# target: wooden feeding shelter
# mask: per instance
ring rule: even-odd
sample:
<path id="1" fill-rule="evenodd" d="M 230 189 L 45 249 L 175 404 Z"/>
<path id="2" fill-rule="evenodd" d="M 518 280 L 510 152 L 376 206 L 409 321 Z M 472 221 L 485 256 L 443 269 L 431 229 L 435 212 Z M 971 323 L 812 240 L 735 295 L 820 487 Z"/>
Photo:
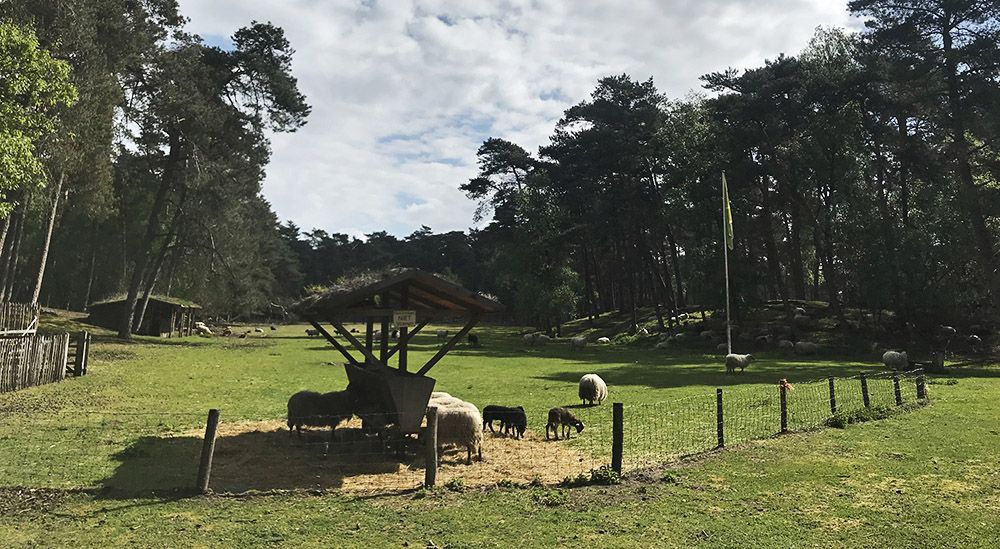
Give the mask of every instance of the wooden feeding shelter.
<path id="1" fill-rule="evenodd" d="M 503 310 L 499 303 L 429 273 L 413 269 L 397 269 L 385 273 L 362 276 L 303 299 L 294 307 L 347 361 L 345 366 L 352 389 L 360 390 L 378 411 L 394 414 L 403 433 L 417 433 L 436 380 L 425 375 L 484 317 Z M 430 321 L 463 319 L 465 323 L 425 364 L 410 366 L 408 359 L 408 344 Z M 345 321 L 362 321 L 365 325 L 364 341 L 359 339 L 344 326 Z M 324 324 L 331 326 L 361 358 L 356 356 L 325 328 Z M 396 341 L 390 341 L 393 325 L 399 331 Z M 389 363 L 394 356 L 397 362 L 395 368 Z"/>
<path id="2" fill-rule="evenodd" d="M 152 295 L 149 299 L 141 325 L 133 332 L 140 335 L 147 335 L 163 337 L 188 336 L 192 334 L 195 314 L 202 307 L 194 302 L 174 297 Z M 90 315 L 87 321 L 91 324 L 117 330 L 125 309 L 126 304 L 124 296 L 93 303 L 88 308 Z M 142 303 L 141 299 L 136 308 L 136 315 L 140 314 Z"/>

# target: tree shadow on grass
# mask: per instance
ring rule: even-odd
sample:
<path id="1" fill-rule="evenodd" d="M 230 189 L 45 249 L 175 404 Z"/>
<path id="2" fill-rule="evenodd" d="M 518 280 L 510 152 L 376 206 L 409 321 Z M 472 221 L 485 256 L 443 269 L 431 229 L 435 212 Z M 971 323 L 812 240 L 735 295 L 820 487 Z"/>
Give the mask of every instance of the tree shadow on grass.
<path id="1" fill-rule="evenodd" d="M 340 489 L 349 478 L 353 488 L 364 490 L 367 483 L 383 485 L 377 480 L 386 473 L 396 473 L 409 470 L 412 475 L 400 475 L 408 481 L 422 476 L 422 464 L 399 463 L 376 437 L 365 437 L 356 429 L 338 429 L 336 442 L 329 442 L 329 430 L 307 432 L 301 439 L 290 436 L 287 430 L 278 430 L 269 421 L 264 429 L 238 423 L 222 425 L 216 444 L 210 483 L 211 491 L 219 493 L 243 493 L 247 492 L 306 489 Z M 138 497 L 169 499 L 194 494 L 202 443 L 202 438 L 195 436 L 144 436 L 114 457 L 120 463 L 113 474 L 102 482 L 100 496 L 110 499 L 130 499 Z M 415 483 L 410 483 L 398 488 L 408 488 Z"/>

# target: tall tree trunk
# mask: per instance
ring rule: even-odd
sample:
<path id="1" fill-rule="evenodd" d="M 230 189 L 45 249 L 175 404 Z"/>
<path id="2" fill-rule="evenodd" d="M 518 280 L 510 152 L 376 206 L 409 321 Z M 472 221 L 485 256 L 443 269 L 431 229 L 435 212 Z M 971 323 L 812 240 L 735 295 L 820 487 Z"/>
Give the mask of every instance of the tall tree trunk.
<path id="1" fill-rule="evenodd" d="M 684 307 L 686 303 L 685 294 L 683 287 L 683 279 L 679 257 L 679 249 L 669 224 L 666 224 L 665 229 L 666 235 L 670 249 L 671 266 L 676 282 L 676 296 L 675 300 L 677 308 Z"/>
<path id="2" fill-rule="evenodd" d="M 169 149 L 163 174 L 152 207 L 143 238 L 137 250 L 125 301 L 125 305 L 119 325 L 118 338 L 130 339 L 132 326 L 139 294 L 160 225 L 160 218 L 166 206 L 167 196 L 179 174 L 183 160 L 181 150 L 183 142 L 175 130 L 169 133 Z"/>
<path id="3" fill-rule="evenodd" d="M 14 244 L 21 219 L 20 207 L 9 215 L 6 222 L 9 223 L 10 238 L 5 238 L 5 245 L 2 249 L 2 261 L 0 261 L 0 300 L 7 300 L 6 291 L 9 275 L 11 260 L 13 253 Z"/>
<path id="4" fill-rule="evenodd" d="M 805 286 L 804 261 L 802 251 L 801 231 L 802 222 L 799 204 L 792 200 L 788 205 L 790 216 L 790 252 L 792 283 L 793 292 L 796 299 L 805 299 L 806 295 Z"/>
<path id="5" fill-rule="evenodd" d="M 945 63 L 952 138 L 951 148 L 960 185 L 959 194 L 969 219 L 979 255 L 980 270 L 988 282 L 994 307 L 1000 309 L 1000 274 L 996 266 L 995 248 L 992 235 L 986 221 L 981 194 L 975 182 L 970 161 L 970 153 L 966 133 L 965 111 L 962 101 L 962 91 L 960 86 L 956 54 L 953 44 L 951 12 L 946 7 L 942 33 L 942 43 Z"/>
<path id="6" fill-rule="evenodd" d="M 792 309 L 788 297 L 787 286 L 781 271 L 780 259 L 773 229 L 767 175 L 761 179 L 761 206 L 760 221 L 767 258 L 767 266 L 770 279 L 777 289 L 787 316 L 792 317 Z"/>
<path id="7" fill-rule="evenodd" d="M 88 272 L 87 283 L 82 310 L 86 311 L 89 307 L 92 291 L 95 269 L 96 264 L 97 248 L 96 237 L 91 244 L 91 257 Z"/>
<path id="8" fill-rule="evenodd" d="M 7 301 L 14 301 L 15 295 L 20 248 L 23 239 L 24 229 L 27 219 L 27 212 L 30 202 L 30 194 L 28 194 L 25 199 L 22 205 L 21 212 L 18 218 L 17 227 L 12 244 L 9 256 L 9 262 L 5 284 L 2 290 L 2 300 Z"/>
<path id="9" fill-rule="evenodd" d="M 0 229 L 0 259 L 5 255 L 5 247 L 7 240 L 8 233 L 11 225 L 11 220 L 14 215 L 12 212 L 11 214 L 7 215 L 4 221 L 2 229 Z"/>
<path id="10" fill-rule="evenodd" d="M 46 268 L 53 230 L 57 214 L 59 202 L 62 192 L 65 176 L 64 169 L 60 174 L 53 198 L 46 232 L 43 241 L 40 261 L 34 289 L 31 300 L 32 303 L 37 303 L 40 295 Z"/>

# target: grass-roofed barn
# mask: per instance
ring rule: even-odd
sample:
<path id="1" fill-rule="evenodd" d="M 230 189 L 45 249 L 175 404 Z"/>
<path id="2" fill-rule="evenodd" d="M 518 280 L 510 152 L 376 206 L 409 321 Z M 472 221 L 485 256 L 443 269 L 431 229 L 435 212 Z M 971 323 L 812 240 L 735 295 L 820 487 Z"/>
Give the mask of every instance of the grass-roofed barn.
<path id="1" fill-rule="evenodd" d="M 175 297 L 154 295 L 150 298 L 141 323 L 133 333 L 160 337 L 187 336 L 192 334 L 194 317 L 201 306 L 193 302 Z M 91 304 L 88 308 L 89 314 L 88 323 L 114 330 L 117 330 L 125 310 L 126 304 L 124 297 L 116 297 Z M 136 316 L 140 314 L 142 304 L 141 299 L 137 306 Z"/>
<path id="2" fill-rule="evenodd" d="M 435 380 L 424 375 L 435 365 L 483 318 L 503 310 L 499 303 L 432 274 L 414 269 L 395 269 L 381 273 L 371 273 L 338 283 L 320 292 L 305 298 L 295 305 L 295 311 L 312 324 L 346 359 L 345 369 L 353 389 L 361 391 L 379 411 L 396 416 L 403 433 L 417 433 Z M 451 320 L 462 318 L 465 323 L 426 363 L 412 367 L 408 362 L 407 350 L 410 339 L 433 320 Z M 364 342 L 360 340 L 343 325 L 349 321 L 365 322 Z M 348 347 L 339 342 L 324 325 L 329 326 L 348 342 Z M 394 323 L 398 329 L 397 341 L 389 341 Z M 396 356 L 396 368 L 389 364 Z M 374 337 L 377 328 L 380 337 Z"/>

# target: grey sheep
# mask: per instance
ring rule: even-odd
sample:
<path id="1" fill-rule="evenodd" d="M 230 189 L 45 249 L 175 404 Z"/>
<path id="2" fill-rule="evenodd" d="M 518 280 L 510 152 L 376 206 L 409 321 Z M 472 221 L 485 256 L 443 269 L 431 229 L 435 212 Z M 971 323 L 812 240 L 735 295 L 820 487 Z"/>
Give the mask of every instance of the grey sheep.
<path id="1" fill-rule="evenodd" d="M 351 418 L 354 414 L 357 402 L 352 392 L 345 390 L 326 393 L 321 393 L 310 391 L 300 391 L 289 398 L 287 406 L 287 425 L 290 431 L 295 430 L 301 439 L 301 427 L 331 427 L 331 440 L 335 440 L 335 431 L 338 424 Z"/>
<path id="2" fill-rule="evenodd" d="M 549 410 L 548 415 L 548 422 L 546 426 L 546 440 L 549 440 L 549 432 L 551 428 L 556 440 L 559 440 L 559 429 L 562 428 L 563 438 L 569 438 L 570 431 L 569 428 L 572 427 L 576 429 L 577 433 L 581 433 L 584 429 L 584 425 L 582 421 L 578 420 L 567 408 L 557 407 Z"/>

